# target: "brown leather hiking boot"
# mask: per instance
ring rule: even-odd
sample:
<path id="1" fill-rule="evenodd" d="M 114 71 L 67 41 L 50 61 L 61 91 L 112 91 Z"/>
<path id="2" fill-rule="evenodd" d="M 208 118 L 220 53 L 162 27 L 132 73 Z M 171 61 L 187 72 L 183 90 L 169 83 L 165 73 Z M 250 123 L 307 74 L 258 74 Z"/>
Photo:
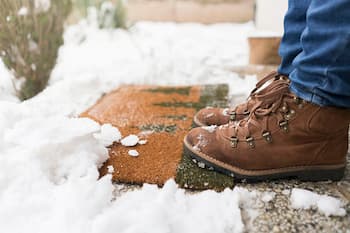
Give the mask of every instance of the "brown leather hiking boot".
<path id="1" fill-rule="evenodd" d="M 338 180 L 342 178 L 346 164 L 346 155 L 348 148 L 348 133 L 350 114 L 350 109 L 344 109 L 332 107 L 322 107 L 302 100 L 289 91 L 289 83 L 284 80 L 277 80 L 270 86 L 270 91 L 256 98 L 249 117 L 240 121 L 227 124 L 219 127 L 213 126 L 202 127 L 193 129 L 184 139 L 185 153 L 189 154 L 198 165 L 230 175 L 239 179 L 256 180 L 261 180 L 292 177 L 297 179 L 314 181 L 323 180 Z"/>
<path id="2" fill-rule="evenodd" d="M 264 93 L 268 92 L 272 83 L 277 80 L 282 79 L 288 80 L 288 77 L 283 75 L 276 72 L 272 72 L 266 76 L 256 84 L 256 88 L 251 92 L 246 102 L 237 106 L 233 108 L 218 108 L 208 107 L 201 110 L 194 116 L 193 122 L 195 126 L 223 125 L 229 123 L 229 121 L 238 121 L 243 119 L 247 117 L 250 113 L 250 109 L 254 106 L 256 97 Z M 272 80 L 271 84 L 261 90 L 260 90 L 268 81 Z"/>

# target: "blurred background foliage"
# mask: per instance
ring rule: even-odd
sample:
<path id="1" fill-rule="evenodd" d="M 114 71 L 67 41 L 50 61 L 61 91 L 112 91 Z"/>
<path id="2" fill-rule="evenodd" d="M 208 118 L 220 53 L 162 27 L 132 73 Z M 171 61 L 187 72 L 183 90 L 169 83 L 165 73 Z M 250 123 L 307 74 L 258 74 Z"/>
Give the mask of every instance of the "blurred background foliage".
<path id="1" fill-rule="evenodd" d="M 126 28 L 126 14 L 124 4 L 122 0 L 111 1 L 93 0 L 0 0 L 0 55 L 3 62 L 15 77 L 14 84 L 18 96 L 22 101 L 30 98 L 41 92 L 47 85 L 52 70 L 55 65 L 59 48 L 63 42 L 64 25 L 67 23 L 75 23 L 81 19 L 88 16 L 89 10 L 94 10 L 100 28 Z"/>

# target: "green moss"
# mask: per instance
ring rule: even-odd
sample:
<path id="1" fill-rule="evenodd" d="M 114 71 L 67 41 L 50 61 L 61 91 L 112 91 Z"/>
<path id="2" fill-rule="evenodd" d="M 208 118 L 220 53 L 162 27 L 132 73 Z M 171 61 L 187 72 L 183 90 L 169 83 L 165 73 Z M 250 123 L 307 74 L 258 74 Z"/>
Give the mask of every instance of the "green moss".
<path id="1" fill-rule="evenodd" d="M 179 164 L 175 180 L 180 186 L 180 187 L 193 189 L 197 190 L 212 189 L 220 191 L 228 187 L 231 188 L 234 186 L 234 182 L 233 178 L 217 172 L 199 168 L 192 160 L 191 157 L 184 152 L 181 162 Z M 207 85 L 202 87 L 201 90 L 200 99 L 198 103 L 181 103 L 177 102 L 173 103 L 162 103 L 166 106 L 177 107 L 191 107 L 197 110 L 207 106 L 225 107 L 227 106 L 228 94 L 229 89 L 227 85 L 224 84 L 220 85 Z"/>
<path id="2" fill-rule="evenodd" d="M 192 160 L 188 154 L 184 154 L 180 163 L 178 167 L 176 177 L 176 181 L 180 187 L 198 190 L 212 189 L 214 190 L 221 191 L 226 188 L 231 188 L 234 186 L 234 182 L 233 178 L 217 172 L 204 169 L 198 167 Z"/>

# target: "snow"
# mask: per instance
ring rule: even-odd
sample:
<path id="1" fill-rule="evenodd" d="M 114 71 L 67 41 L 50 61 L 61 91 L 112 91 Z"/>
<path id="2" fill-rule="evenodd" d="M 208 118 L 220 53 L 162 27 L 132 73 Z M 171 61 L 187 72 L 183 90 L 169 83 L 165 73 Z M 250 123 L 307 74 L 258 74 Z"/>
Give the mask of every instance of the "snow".
<path id="1" fill-rule="evenodd" d="M 143 145 L 145 145 L 147 142 L 147 140 L 140 140 L 139 139 L 138 144 Z"/>
<path id="2" fill-rule="evenodd" d="M 108 165 L 110 166 L 107 166 L 108 173 L 111 173 L 109 174 L 114 173 L 114 171 L 115 171 L 113 166 L 112 165 Z"/>
<path id="3" fill-rule="evenodd" d="M 261 200 L 266 203 L 270 202 L 275 198 L 276 194 L 275 192 L 263 192 L 262 195 Z"/>
<path id="4" fill-rule="evenodd" d="M 139 137 L 136 135 L 130 135 L 126 137 L 121 140 L 121 144 L 124 146 L 131 147 L 137 145 L 139 141 Z"/>
<path id="5" fill-rule="evenodd" d="M 99 133 L 94 134 L 94 137 L 100 141 L 104 146 L 109 146 L 113 144 L 113 142 L 119 142 L 122 137 L 120 132 L 119 129 L 118 129 L 114 127 L 110 124 L 103 124 L 101 127 L 101 132 Z"/>
<path id="6" fill-rule="evenodd" d="M 225 116 L 229 116 L 229 108 L 224 108 L 222 112 L 223 115 Z"/>
<path id="7" fill-rule="evenodd" d="M 133 157 L 138 157 L 139 156 L 139 152 L 136 150 L 130 150 L 129 149 L 128 154 Z"/>
<path id="8" fill-rule="evenodd" d="M 338 199 L 327 195 L 320 195 L 316 193 L 304 189 L 294 188 L 292 191 L 290 199 L 292 208 L 299 209 L 308 209 L 315 208 L 321 213 L 327 216 L 346 216 L 346 210 L 344 209 L 345 203 Z"/>
<path id="9" fill-rule="evenodd" d="M 100 125 L 90 119 L 77 117 L 105 93 L 123 84 L 184 85 L 211 83 L 229 83 L 231 94 L 247 95 L 256 82 L 255 78 L 243 79 L 229 70 L 232 66 L 247 64 L 248 58 L 246 35 L 253 28 L 253 24 L 222 24 L 207 26 L 196 24 L 153 23 L 145 22 L 137 23 L 129 31 L 119 30 L 101 30 L 84 22 L 68 27 L 64 36 L 65 44 L 60 48 L 59 56 L 48 87 L 36 97 L 21 103 L 16 99 L 12 74 L 0 62 L 0 228 L 0 232 L 56 233 L 141 232 L 242 232 L 244 228 L 241 218 L 240 206 L 250 209 L 249 204 L 253 199 L 252 193 L 242 189 L 225 190 L 222 194 L 210 191 L 193 194 L 187 194 L 170 180 L 162 189 L 147 184 L 141 189 L 121 194 L 115 198 L 115 187 L 112 183 L 110 174 L 100 178 L 98 170 L 108 158 L 107 146 L 122 139 L 119 130 L 109 125 Z M 39 0 L 42 10 L 50 8 L 50 1 Z M 132 144 L 128 138 L 124 144 L 130 145 L 139 142 L 133 138 Z"/>
<path id="10" fill-rule="evenodd" d="M 209 133 L 213 133 L 217 127 L 217 125 L 213 125 L 209 126 L 202 126 L 201 128 L 209 132 Z"/>
<path id="11" fill-rule="evenodd" d="M 243 202 L 247 203 L 255 197 L 244 189 L 237 188 L 233 190 L 228 189 L 221 193 L 210 191 L 201 192 L 195 195 L 187 195 L 182 189 L 178 189 L 174 181 L 170 179 L 161 190 L 155 185 L 149 185 L 145 184 L 142 189 L 132 192 L 128 192 L 112 204 L 112 207 L 107 209 L 100 214 L 92 226 L 92 232 L 99 231 L 97 232 L 114 233 L 116 228 L 120 232 L 150 232 L 154 233 L 175 232 L 201 232 L 205 233 L 218 232 L 243 232 L 244 226 L 241 219 L 242 217 L 238 206 Z"/>

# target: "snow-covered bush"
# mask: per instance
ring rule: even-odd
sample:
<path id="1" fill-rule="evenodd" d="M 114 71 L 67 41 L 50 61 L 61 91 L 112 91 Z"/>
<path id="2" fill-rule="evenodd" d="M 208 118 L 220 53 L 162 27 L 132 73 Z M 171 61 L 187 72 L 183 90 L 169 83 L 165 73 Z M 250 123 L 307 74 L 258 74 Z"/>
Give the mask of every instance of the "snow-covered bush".
<path id="1" fill-rule="evenodd" d="M 51 71 L 55 64 L 58 51 L 58 49 L 63 42 L 62 36 L 64 22 L 70 11 L 71 7 L 71 0 L 1 0 L 0 13 L 0 54 L 2 59 L 5 64 L 13 73 L 16 78 L 20 81 L 17 87 L 17 94 L 23 100 L 27 99 L 32 97 L 44 89 L 48 82 Z"/>

